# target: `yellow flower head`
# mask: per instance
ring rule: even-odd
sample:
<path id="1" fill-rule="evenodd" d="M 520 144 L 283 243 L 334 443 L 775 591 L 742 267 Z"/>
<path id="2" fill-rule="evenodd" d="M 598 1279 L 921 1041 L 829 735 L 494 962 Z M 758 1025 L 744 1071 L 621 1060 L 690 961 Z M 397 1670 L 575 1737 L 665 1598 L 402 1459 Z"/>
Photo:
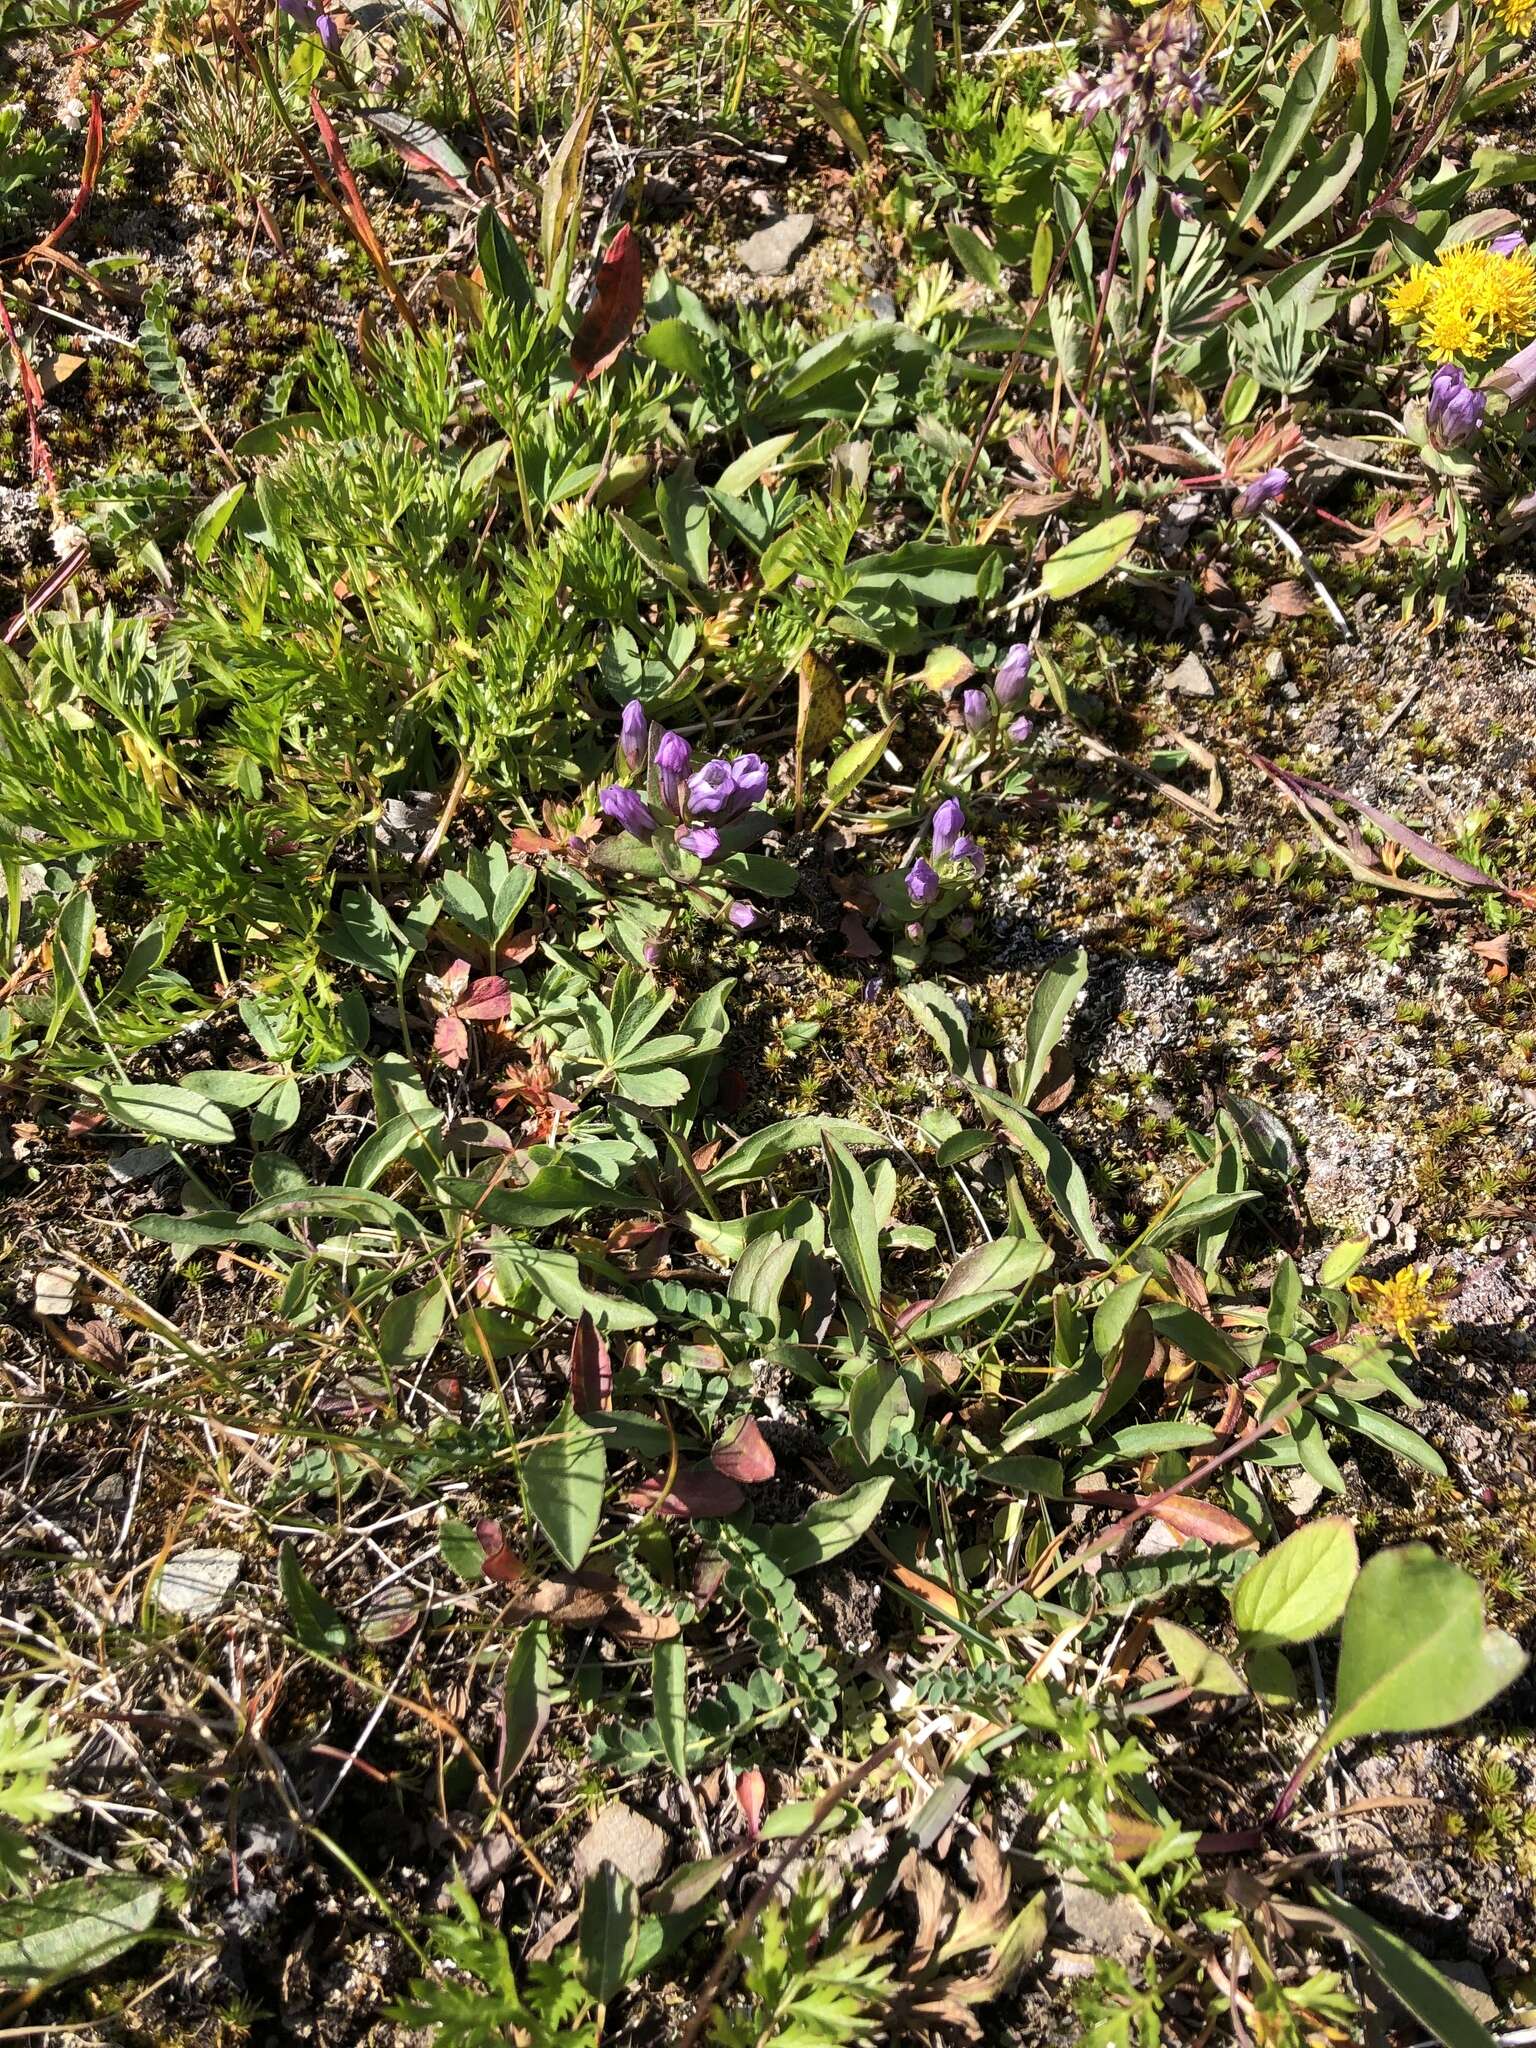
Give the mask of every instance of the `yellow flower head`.
<path id="1" fill-rule="evenodd" d="M 1426 354 L 1443 361 L 1458 356 L 1477 362 L 1536 333 L 1536 259 L 1525 245 L 1505 252 L 1490 244 L 1461 243 L 1441 251 L 1432 264 L 1416 265 L 1389 288 L 1383 301 L 1394 325 L 1418 324 Z M 1536 0 L 1527 1 L 1536 17 Z"/>
<path id="2" fill-rule="evenodd" d="M 1536 25 L 1536 0 L 1495 0 L 1492 10 L 1495 19 L 1506 34 L 1518 37 L 1529 36 Z"/>
<path id="3" fill-rule="evenodd" d="M 1417 1336 L 1440 1332 L 1450 1327 L 1434 1289 L 1434 1269 L 1429 1265 L 1418 1266 L 1408 1265 L 1400 1268 L 1383 1282 L 1356 1275 L 1347 1282 L 1349 1292 L 1355 1297 L 1362 1321 L 1371 1326 L 1392 1331 L 1417 1356 Z"/>

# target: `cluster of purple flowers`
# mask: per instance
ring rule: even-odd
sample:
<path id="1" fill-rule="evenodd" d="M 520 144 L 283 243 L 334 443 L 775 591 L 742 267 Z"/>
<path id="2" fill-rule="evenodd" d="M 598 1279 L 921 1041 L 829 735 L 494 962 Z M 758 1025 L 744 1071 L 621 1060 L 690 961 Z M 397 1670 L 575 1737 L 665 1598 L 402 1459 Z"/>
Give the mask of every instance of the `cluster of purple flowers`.
<path id="1" fill-rule="evenodd" d="M 1195 8 L 1166 4 L 1136 23 L 1105 8 L 1098 15 L 1098 38 L 1107 62 L 1097 76 L 1074 71 L 1057 90 L 1061 104 L 1087 122 L 1113 110 L 1118 121 L 1111 166 L 1120 171 L 1130 160 L 1137 137 L 1144 137 L 1151 156 L 1165 158 L 1172 135 L 1187 113 L 1198 114 L 1217 99 L 1199 60 L 1203 34 Z"/>
<path id="2" fill-rule="evenodd" d="M 721 851 L 721 829 L 744 816 L 766 793 L 769 769 L 759 756 L 751 752 L 734 758 L 716 757 L 695 768 L 691 744 L 681 735 L 671 731 L 655 732 L 641 704 L 635 699 L 623 710 L 620 747 L 631 773 L 648 772 L 648 788 L 655 793 L 650 801 L 638 789 L 615 783 L 603 788 L 598 799 L 603 815 L 637 838 L 650 839 L 670 820 L 675 826 L 676 844 L 705 862 Z"/>
<path id="3" fill-rule="evenodd" d="M 931 860 L 918 856 L 903 874 L 908 900 L 915 909 L 926 910 L 934 906 L 946 888 L 961 880 L 980 877 L 985 861 L 978 843 L 966 834 L 964 813 L 958 801 L 949 798 L 935 810 L 931 828 Z"/>
<path id="4" fill-rule="evenodd" d="M 1436 369 L 1431 381 L 1427 410 L 1427 423 L 1438 445 L 1443 448 L 1453 448 L 1472 438 L 1482 427 L 1487 402 L 1485 393 L 1469 386 L 1465 374 L 1457 365 L 1445 364 Z"/>
<path id="5" fill-rule="evenodd" d="M 1279 499 L 1291 481 L 1290 474 L 1286 468 L 1276 465 L 1242 487 L 1233 503 L 1234 516 L 1241 519 L 1249 518 Z"/>
<path id="6" fill-rule="evenodd" d="M 1026 694 L 1033 657 L 1032 647 L 1026 643 L 1017 643 L 1009 648 L 990 685 L 967 687 L 962 692 L 960 702 L 961 714 L 966 730 L 973 734 L 990 733 L 1020 702 Z M 1007 737 L 1017 745 L 1026 742 L 1033 729 L 1033 722 L 1023 714 L 1012 718 L 1007 727 Z"/>

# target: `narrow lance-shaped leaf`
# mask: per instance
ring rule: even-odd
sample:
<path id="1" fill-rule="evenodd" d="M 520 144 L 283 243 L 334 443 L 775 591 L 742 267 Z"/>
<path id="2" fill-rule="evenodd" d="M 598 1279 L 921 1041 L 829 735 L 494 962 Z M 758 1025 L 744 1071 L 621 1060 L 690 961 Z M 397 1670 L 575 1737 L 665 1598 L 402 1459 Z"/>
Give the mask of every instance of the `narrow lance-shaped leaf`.
<path id="1" fill-rule="evenodd" d="M 601 1513 L 606 1472 L 603 1439 L 582 1419 L 568 1400 L 548 1437 L 533 1446 L 522 1458 L 522 1478 L 529 1510 L 561 1561 L 572 1571 L 579 1567 L 596 1534 Z"/>

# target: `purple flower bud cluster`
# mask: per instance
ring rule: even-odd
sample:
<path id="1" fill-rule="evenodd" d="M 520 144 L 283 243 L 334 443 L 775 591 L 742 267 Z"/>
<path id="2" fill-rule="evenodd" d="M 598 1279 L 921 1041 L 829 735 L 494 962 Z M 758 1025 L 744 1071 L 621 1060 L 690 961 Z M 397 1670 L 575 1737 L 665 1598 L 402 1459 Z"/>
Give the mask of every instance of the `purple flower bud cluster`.
<path id="1" fill-rule="evenodd" d="M 1026 697 L 1034 650 L 1028 643 L 1017 643 L 1011 646 L 997 670 L 990 686 L 971 686 L 963 690 L 960 700 L 961 716 L 966 730 L 973 734 L 990 732 Z M 1025 714 L 1012 717 L 1006 728 L 1008 737 L 1014 744 L 1023 744 L 1030 736 L 1034 724 Z"/>
<path id="2" fill-rule="evenodd" d="M 908 899 L 915 909 L 926 910 L 938 901 L 946 886 L 981 875 L 985 861 L 978 843 L 966 833 L 964 813 L 958 801 L 949 798 L 936 809 L 931 824 L 931 860 L 918 856 L 905 872 L 904 878 Z"/>
<path id="3" fill-rule="evenodd" d="M 1281 466 L 1274 466 L 1247 484 L 1240 490 L 1232 508 L 1235 516 L 1240 519 L 1249 518 L 1281 497 L 1291 480 L 1289 471 Z"/>
<path id="4" fill-rule="evenodd" d="M 1479 432 L 1483 424 L 1487 401 L 1484 393 L 1469 386 L 1464 373 L 1457 365 L 1445 364 L 1436 369 L 1432 378 L 1427 409 L 1427 423 L 1438 446 L 1448 449 L 1461 445 Z"/>
<path id="5" fill-rule="evenodd" d="M 764 797 L 768 782 L 768 767 L 757 754 L 714 758 L 695 769 L 690 742 L 672 730 L 655 733 L 640 703 L 636 699 L 626 706 L 621 719 L 620 748 L 629 770 L 636 773 L 649 766 L 664 818 L 637 789 L 616 782 L 599 791 L 599 804 L 604 816 L 637 838 L 651 838 L 669 818 L 677 826 L 676 843 L 702 860 L 711 860 L 720 850 L 722 828 L 740 818 Z"/>

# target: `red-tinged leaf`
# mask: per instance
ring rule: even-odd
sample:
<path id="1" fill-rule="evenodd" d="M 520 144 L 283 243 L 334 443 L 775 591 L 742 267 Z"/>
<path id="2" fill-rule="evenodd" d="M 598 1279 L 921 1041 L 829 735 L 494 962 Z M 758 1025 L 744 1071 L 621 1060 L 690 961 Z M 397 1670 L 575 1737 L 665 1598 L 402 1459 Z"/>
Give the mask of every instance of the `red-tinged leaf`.
<path id="1" fill-rule="evenodd" d="M 1506 931 L 1488 940 L 1470 942 L 1470 949 L 1487 963 L 1487 973 L 1490 981 L 1501 982 L 1507 978 L 1510 970 L 1510 933 Z"/>
<path id="2" fill-rule="evenodd" d="M 537 932 L 530 928 L 522 932 L 514 934 L 504 940 L 497 949 L 496 957 L 498 962 L 505 965 L 519 966 L 527 962 L 539 948 L 542 940 Z"/>
<path id="3" fill-rule="evenodd" d="M 409 167 L 436 176 L 451 190 L 464 198 L 474 198 L 466 182 L 467 167 L 445 138 L 425 121 L 387 108 L 366 108 L 361 110 L 366 122 L 390 144 Z"/>
<path id="4" fill-rule="evenodd" d="M 4 294 L 0 290 L 0 328 L 13 354 L 28 424 L 31 467 L 34 476 L 41 476 L 51 494 L 57 491 L 57 485 L 50 454 L 42 434 L 39 417 L 44 400 L 40 383 L 11 320 Z"/>
<path id="5" fill-rule="evenodd" d="M 642 1511 L 652 1511 L 675 1518 L 721 1518 L 732 1514 L 744 1504 L 745 1494 L 737 1482 L 708 1464 L 679 1471 L 674 1480 L 672 1490 L 662 1499 L 660 1479 L 647 1481 L 628 1496 L 629 1505 Z"/>
<path id="6" fill-rule="evenodd" d="M 387 255 L 374 228 L 337 133 L 316 91 L 311 89 L 310 106 L 330 167 L 341 188 L 341 198 L 336 202 L 371 262 L 399 315 L 415 333 L 420 334 L 420 322 L 399 287 Z M 328 192 L 328 197 L 335 200 L 336 195 Z"/>
<path id="7" fill-rule="evenodd" d="M 105 140 L 102 105 L 99 93 L 93 92 L 92 97 L 80 180 L 76 195 L 64 217 L 29 254 L 34 256 L 56 246 L 81 218 L 93 194 L 104 152 Z"/>
<path id="8" fill-rule="evenodd" d="M 766 1783 L 762 1771 L 754 1766 L 740 1773 L 736 1779 L 735 1794 L 738 1807 L 745 1823 L 749 1840 L 758 1840 L 761 1829 L 761 1818 L 766 1801 Z"/>
<path id="9" fill-rule="evenodd" d="M 1499 889 L 1501 884 L 1486 872 L 1439 847 L 1388 812 L 1369 801 L 1293 771 L 1285 770 L 1256 752 L 1250 757 L 1276 781 L 1305 797 L 1319 798 L 1330 804 L 1341 804 L 1363 815 L 1425 867 L 1451 881 L 1470 888 Z"/>
<path id="10" fill-rule="evenodd" d="M 743 1419 L 733 1432 L 714 1447 L 709 1460 L 716 1471 L 743 1485 L 761 1484 L 774 1477 L 776 1470 L 774 1455 L 755 1420 L 748 1417 Z"/>
<path id="11" fill-rule="evenodd" d="M 506 1017 L 510 1008 L 510 992 L 505 981 L 497 976 L 486 976 L 473 981 L 455 1004 L 455 1012 L 461 1019 L 480 1022 L 499 1020 Z"/>
<path id="12" fill-rule="evenodd" d="M 857 912 L 851 909 L 845 911 L 841 921 L 841 929 L 846 957 L 857 960 L 875 960 L 883 957 L 880 946 L 874 941 Z"/>
<path id="13" fill-rule="evenodd" d="M 1206 1543 L 1215 1546 L 1256 1546 L 1257 1540 L 1251 1530 L 1235 1515 L 1206 1501 L 1189 1496 L 1174 1495 L 1151 1510 L 1154 1517 L 1182 1538 Z"/>
<path id="14" fill-rule="evenodd" d="M 616 360 L 628 340 L 641 311 L 644 286 L 644 260 L 639 240 L 627 224 L 619 229 L 596 273 L 593 294 L 573 339 L 570 360 L 576 388 L 601 374 Z"/>
<path id="15" fill-rule="evenodd" d="M 590 1314 L 584 1311 L 577 1324 L 573 1335 L 569 1374 L 572 1402 L 577 1413 L 583 1414 L 611 1408 L 612 1370 L 609 1349 L 606 1342 L 597 1330 Z"/>
<path id="16" fill-rule="evenodd" d="M 457 1014 L 447 1014 L 438 1017 L 435 1024 L 433 1041 L 434 1051 L 441 1064 L 451 1070 L 459 1068 L 467 1058 L 469 1049 L 468 1029 Z"/>
<path id="17" fill-rule="evenodd" d="M 499 1520 L 484 1517 L 475 1524 L 475 1533 L 485 1557 L 485 1576 L 498 1583 L 515 1584 L 525 1576 L 525 1567 L 522 1559 L 507 1546 Z"/>

